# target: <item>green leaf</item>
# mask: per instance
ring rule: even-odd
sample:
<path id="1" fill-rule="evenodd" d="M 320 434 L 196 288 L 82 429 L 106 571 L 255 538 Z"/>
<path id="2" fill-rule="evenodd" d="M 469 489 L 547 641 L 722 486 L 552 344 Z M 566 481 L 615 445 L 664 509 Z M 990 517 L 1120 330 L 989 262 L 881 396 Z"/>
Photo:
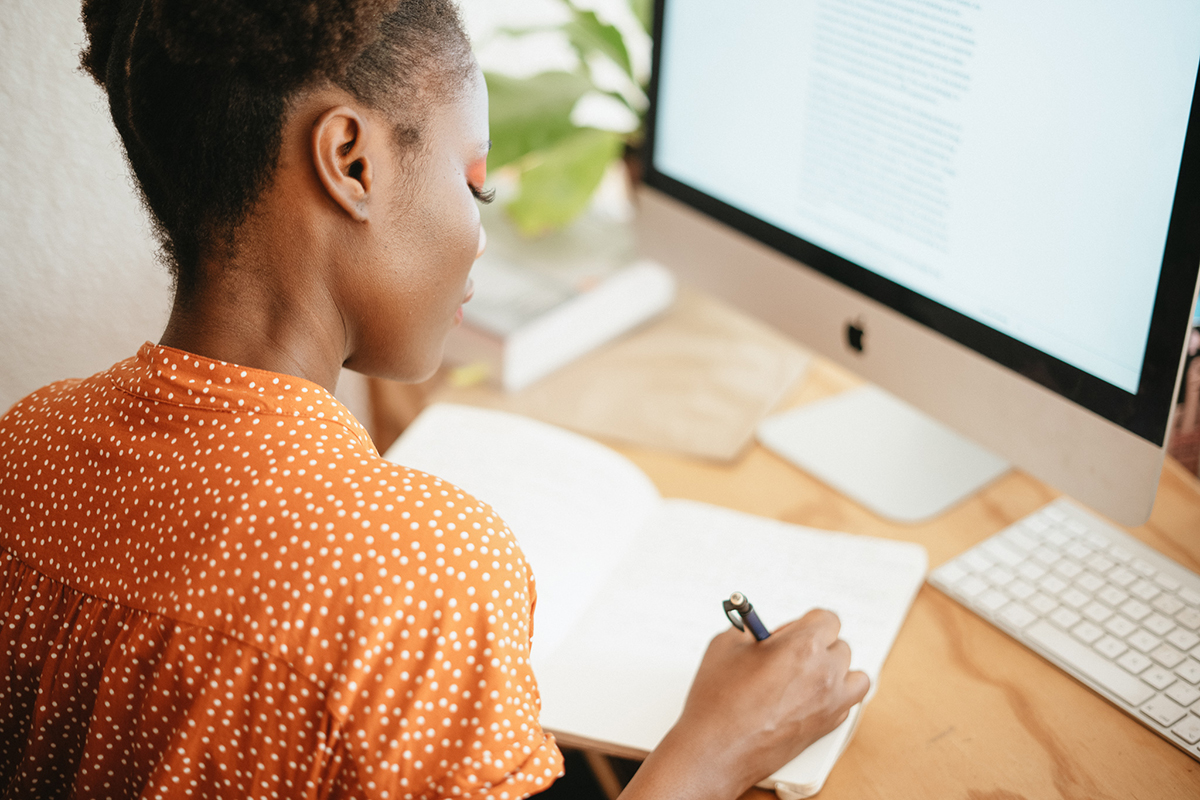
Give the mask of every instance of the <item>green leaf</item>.
<path id="1" fill-rule="evenodd" d="M 577 130 L 570 120 L 571 111 L 580 97 L 592 88 L 591 82 L 581 75 L 564 72 L 548 72 L 522 79 L 494 74 L 485 74 L 489 95 L 489 119 L 492 147 L 488 161 L 489 168 L 496 169 L 517 160 L 530 153 L 553 146 Z"/>
<path id="2" fill-rule="evenodd" d="M 630 6 L 635 16 L 641 23 L 644 29 L 650 33 L 653 24 L 654 0 L 629 0 Z"/>
<path id="3" fill-rule="evenodd" d="M 621 152 L 623 140 L 619 134 L 595 129 L 580 129 L 551 149 L 539 154 L 534 164 L 522 173 L 519 194 L 506 208 L 517 227 L 525 235 L 532 236 L 565 226 L 586 209 L 608 166 Z"/>
<path id="4" fill-rule="evenodd" d="M 628 52 L 621 34 L 614 26 L 601 22 L 594 12 L 575 9 L 575 19 L 562 27 L 582 59 L 586 59 L 589 53 L 598 51 L 609 57 L 628 74 L 632 76 L 632 68 Z"/>

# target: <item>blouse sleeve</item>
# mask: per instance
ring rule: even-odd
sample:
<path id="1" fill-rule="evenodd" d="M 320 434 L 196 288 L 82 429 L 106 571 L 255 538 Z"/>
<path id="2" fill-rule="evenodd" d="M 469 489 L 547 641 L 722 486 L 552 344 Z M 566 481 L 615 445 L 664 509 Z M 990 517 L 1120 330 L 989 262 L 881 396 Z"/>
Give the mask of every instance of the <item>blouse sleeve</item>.
<path id="1" fill-rule="evenodd" d="M 553 739 L 539 725 L 540 698 L 529 660 L 534 584 L 530 570 L 511 532 L 490 508 L 449 484 L 427 476 L 418 486 L 428 518 L 414 512 L 398 530 L 386 531 L 387 555 L 364 598 L 357 641 L 344 643 L 345 667 L 329 693 L 330 712 L 341 721 L 343 745 L 366 796 L 385 798 L 427 797 L 520 798 L 546 789 L 562 772 L 562 759 Z"/>

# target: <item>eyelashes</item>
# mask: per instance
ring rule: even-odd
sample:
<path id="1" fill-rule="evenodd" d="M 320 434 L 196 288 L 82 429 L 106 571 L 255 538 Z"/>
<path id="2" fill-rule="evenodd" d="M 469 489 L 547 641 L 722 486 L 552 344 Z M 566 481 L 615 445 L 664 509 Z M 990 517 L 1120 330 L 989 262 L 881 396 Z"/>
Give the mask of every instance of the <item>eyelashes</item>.
<path id="1" fill-rule="evenodd" d="M 468 184 L 470 190 L 473 196 L 480 202 L 484 204 L 489 204 L 494 200 L 495 194 L 495 189 L 489 189 L 486 190 L 477 188 L 475 186 Z"/>

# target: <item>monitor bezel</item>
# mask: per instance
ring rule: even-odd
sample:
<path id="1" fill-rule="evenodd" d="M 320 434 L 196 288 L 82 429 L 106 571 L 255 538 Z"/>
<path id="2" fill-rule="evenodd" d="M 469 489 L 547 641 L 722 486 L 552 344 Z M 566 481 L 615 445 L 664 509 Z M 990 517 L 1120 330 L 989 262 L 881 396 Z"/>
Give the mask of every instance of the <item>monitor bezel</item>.
<path id="1" fill-rule="evenodd" d="M 872 299 L 1114 423 L 1159 447 L 1165 444 L 1200 268 L 1200 64 L 1195 84 L 1156 293 L 1137 393 L 1131 393 L 808 241 L 719 200 L 658 170 L 655 148 L 665 0 L 655 0 L 652 65 L 642 156 L 642 180 L 649 186 L 757 240 L 776 251 Z"/>

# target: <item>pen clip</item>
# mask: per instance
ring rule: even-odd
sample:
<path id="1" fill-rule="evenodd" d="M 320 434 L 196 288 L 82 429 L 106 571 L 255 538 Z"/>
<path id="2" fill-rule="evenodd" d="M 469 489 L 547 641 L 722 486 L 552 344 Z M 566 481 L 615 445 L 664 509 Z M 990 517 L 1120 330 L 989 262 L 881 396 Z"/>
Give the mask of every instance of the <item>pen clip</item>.
<path id="1" fill-rule="evenodd" d="M 745 631 L 745 626 L 742 615 L 748 611 L 749 607 L 749 603 L 740 592 L 735 592 L 727 599 L 723 601 L 722 606 L 727 617 L 735 628 L 740 631 Z"/>

